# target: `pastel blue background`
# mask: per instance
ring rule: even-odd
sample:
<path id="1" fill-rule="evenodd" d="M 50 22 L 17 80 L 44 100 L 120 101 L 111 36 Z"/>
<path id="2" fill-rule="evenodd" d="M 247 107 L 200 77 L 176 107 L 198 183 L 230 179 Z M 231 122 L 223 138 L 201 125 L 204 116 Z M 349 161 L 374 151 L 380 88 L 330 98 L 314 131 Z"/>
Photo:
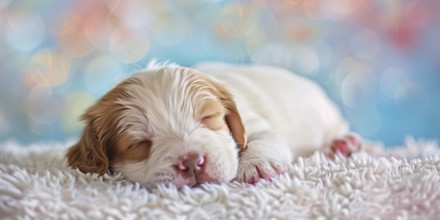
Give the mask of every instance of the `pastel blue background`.
<path id="1" fill-rule="evenodd" d="M 236 63 L 257 63 L 281 66 L 319 82 L 338 105 L 354 130 L 363 136 L 391 146 L 401 144 L 407 135 L 436 140 L 440 139 L 440 13 L 440 2 L 435 0 L 412 1 L 288 0 L 225 1 L 221 0 L 177 0 L 173 1 L 111 0 L 60 0 L 0 0 L 0 141 L 15 140 L 25 144 L 33 142 L 77 138 L 83 126 L 78 120 L 79 115 L 89 106 L 119 81 L 131 73 L 144 67 L 151 58 L 159 58 L 188 66 L 203 61 L 224 61 Z"/>

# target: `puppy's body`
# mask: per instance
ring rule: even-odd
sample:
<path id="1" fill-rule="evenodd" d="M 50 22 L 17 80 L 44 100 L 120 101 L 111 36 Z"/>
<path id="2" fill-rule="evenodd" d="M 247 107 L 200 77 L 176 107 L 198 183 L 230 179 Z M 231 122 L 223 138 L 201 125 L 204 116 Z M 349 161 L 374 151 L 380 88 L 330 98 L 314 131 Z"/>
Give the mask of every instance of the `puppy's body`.
<path id="1" fill-rule="evenodd" d="M 341 137 L 348 133 L 348 127 L 346 122 L 342 118 L 337 108 L 317 84 L 307 79 L 280 68 L 265 66 L 236 66 L 220 64 L 201 64 L 197 69 L 203 72 L 211 74 L 225 83 L 232 92 L 235 98 L 249 135 L 250 134 L 262 129 L 263 125 L 269 130 L 278 135 L 288 146 L 294 158 L 298 156 L 306 156 L 315 151 L 321 149 L 325 146 L 329 147 L 333 139 Z"/>
<path id="2" fill-rule="evenodd" d="M 205 64 L 193 69 L 185 68 L 175 65 L 153 66 L 127 79 L 107 94 L 95 105 L 90 108 L 83 117 L 87 124 L 81 139 L 68 153 L 69 164 L 85 172 L 105 173 L 109 170 L 123 173 L 128 180 L 139 182 L 146 186 L 153 186 L 159 183 L 171 183 L 181 186 L 185 185 L 194 186 L 204 182 L 227 182 L 234 179 L 241 181 L 254 182 L 261 178 L 269 179 L 282 172 L 298 156 L 305 156 L 316 150 L 330 148 L 334 139 L 342 137 L 348 133 L 348 128 L 337 109 L 318 86 L 310 81 L 280 68 L 260 66 L 237 66 L 218 64 Z M 341 146 L 346 150 L 349 144 L 342 143 L 333 150 Z"/>

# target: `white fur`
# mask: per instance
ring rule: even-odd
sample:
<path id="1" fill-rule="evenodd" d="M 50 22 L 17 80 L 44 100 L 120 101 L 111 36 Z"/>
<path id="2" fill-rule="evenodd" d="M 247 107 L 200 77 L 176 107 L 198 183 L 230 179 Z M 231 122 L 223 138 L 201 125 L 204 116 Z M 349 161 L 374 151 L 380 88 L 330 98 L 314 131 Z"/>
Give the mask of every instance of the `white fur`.
<path id="1" fill-rule="evenodd" d="M 310 80 L 283 69 L 275 67 L 254 65 L 248 66 L 241 66 L 221 64 L 202 64 L 196 67 L 200 71 L 211 74 L 225 83 L 233 93 L 235 97 L 248 132 L 251 135 L 256 130 L 261 130 L 263 126 L 268 126 L 267 129 L 280 136 L 289 146 L 293 153 L 294 157 L 307 155 L 329 144 L 334 138 L 347 134 L 348 130 L 348 125 L 342 118 L 337 108 L 318 85 Z"/>
<path id="2" fill-rule="evenodd" d="M 133 76 L 143 82 L 139 85 L 131 85 L 125 90 L 134 95 L 132 99 L 118 101 L 128 107 L 123 112 L 119 121 L 120 130 L 126 130 L 139 141 L 149 138 L 152 142 L 149 159 L 142 162 L 117 164 L 113 167 L 115 171 L 123 173 L 129 180 L 141 183 L 147 186 L 153 186 L 159 183 L 166 183 L 171 182 L 177 185 L 189 185 L 172 169 L 178 157 L 193 152 L 206 156 L 210 159 L 206 169 L 208 175 L 214 177 L 220 182 L 228 182 L 236 176 L 238 162 L 236 144 L 228 131 L 213 131 L 202 126 L 199 119 L 194 118 L 194 107 L 189 99 L 194 98 L 196 103 L 215 98 L 212 94 L 201 91 L 191 96 L 188 91 L 194 87 L 203 88 L 196 82 L 189 83 L 184 71 L 188 70 L 175 66 L 169 66 L 160 69 L 153 68 L 135 76 Z M 158 71 L 162 71 L 159 75 Z"/>
<path id="3" fill-rule="evenodd" d="M 227 182 L 235 178 L 242 181 L 251 181 L 258 177 L 271 178 L 287 168 L 294 158 L 307 155 L 328 145 L 333 138 L 341 136 L 348 132 L 348 128 L 337 109 L 320 88 L 311 81 L 279 68 L 262 66 L 238 66 L 219 64 L 202 64 L 196 69 L 212 76 L 225 84 L 235 98 L 236 104 L 246 128 L 248 140 L 248 147 L 238 159 L 235 141 L 227 131 L 213 131 L 203 127 L 195 116 L 193 103 L 201 103 L 208 99 L 216 98 L 211 94 L 202 91 L 194 95 L 189 95 L 189 90 L 203 86 L 196 83 L 189 83 L 183 72 L 191 70 L 174 65 L 161 66 L 156 64 L 134 77 L 142 83 L 138 85 L 132 85 L 125 90 L 135 97 L 127 100 L 119 100 L 126 108 L 118 125 L 121 130 L 127 130 L 138 141 L 145 139 L 152 140 L 151 153 L 147 160 L 137 163 L 126 163 L 116 164 L 113 168 L 130 180 L 149 186 L 159 183 L 171 182 L 177 185 L 186 185 L 190 184 L 171 168 L 179 156 L 192 152 L 208 155 L 209 161 L 206 171 L 220 182 Z"/>
<path id="4" fill-rule="evenodd" d="M 258 172 L 262 173 L 264 178 L 269 178 L 276 174 L 278 169 L 284 170 L 297 156 L 306 156 L 316 151 L 329 147 L 332 140 L 348 133 L 348 127 L 346 123 L 341 117 L 339 111 L 318 85 L 307 79 L 286 70 L 275 67 L 253 65 L 249 66 L 243 66 L 211 63 L 199 65 L 196 69 L 211 74 L 229 87 L 235 98 L 247 131 L 249 149 L 241 155 L 237 179 L 248 182 L 257 178 Z"/>

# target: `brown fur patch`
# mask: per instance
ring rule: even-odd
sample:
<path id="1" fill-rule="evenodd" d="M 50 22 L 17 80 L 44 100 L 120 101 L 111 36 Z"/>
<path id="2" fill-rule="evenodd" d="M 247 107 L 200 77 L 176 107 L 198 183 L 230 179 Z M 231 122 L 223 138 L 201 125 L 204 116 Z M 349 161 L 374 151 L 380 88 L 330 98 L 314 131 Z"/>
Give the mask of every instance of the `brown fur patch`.
<path id="1" fill-rule="evenodd" d="M 226 113 L 224 119 L 228 128 L 241 151 L 247 149 L 247 138 L 245 128 L 242 120 L 235 103 L 234 99 L 232 95 L 224 85 L 218 82 L 212 78 L 210 76 L 191 69 L 186 69 L 189 70 L 188 74 L 193 75 L 190 77 L 193 77 L 200 82 L 204 83 L 205 88 L 212 94 L 217 97 L 220 102 L 226 110 Z M 200 114 L 202 112 L 196 111 Z"/>
<path id="2" fill-rule="evenodd" d="M 69 166 L 80 168 L 79 169 L 84 172 L 89 172 L 102 174 L 106 173 L 113 164 L 125 160 L 140 161 L 148 157 L 149 146 L 148 141 L 137 143 L 127 134 L 118 130 L 117 126 L 120 114 L 124 110 L 124 106 L 115 102 L 119 99 L 126 99 L 131 96 L 123 89 L 130 84 L 140 84 L 134 77 L 121 83 L 104 96 L 94 105 L 88 109 L 81 119 L 86 122 L 86 126 L 79 142 L 70 148 L 67 154 Z"/>

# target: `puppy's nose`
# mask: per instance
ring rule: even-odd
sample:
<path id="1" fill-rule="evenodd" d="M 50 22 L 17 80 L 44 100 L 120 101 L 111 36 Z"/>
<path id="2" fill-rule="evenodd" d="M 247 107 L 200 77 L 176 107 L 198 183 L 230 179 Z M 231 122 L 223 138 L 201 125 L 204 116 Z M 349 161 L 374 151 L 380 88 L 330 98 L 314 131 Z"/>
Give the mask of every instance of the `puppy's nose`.
<path id="1" fill-rule="evenodd" d="M 197 175 L 203 171 L 206 164 L 206 159 L 204 156 L 197 154 L 189 154 L 183 156 L 179 158 L 177 162 L 176 167 L 178 171 L 186 176 L 190 176 Z"/>

